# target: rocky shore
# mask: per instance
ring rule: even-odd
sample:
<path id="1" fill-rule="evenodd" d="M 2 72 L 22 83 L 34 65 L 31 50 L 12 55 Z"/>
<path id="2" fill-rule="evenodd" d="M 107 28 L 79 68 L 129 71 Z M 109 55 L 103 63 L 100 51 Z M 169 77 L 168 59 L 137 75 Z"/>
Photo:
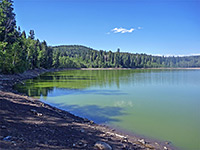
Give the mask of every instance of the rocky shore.
<path id="1" fill-rule="evenodd" d="M 38 100 L 19 93 L 12 89 L 13 85 L 24 80 L 36 77 L 41 74 L 47 72 L 59 71 L 61 69 L 52 69 L 48 70 L 44 69 L 34 69 L 36 70 L 27 71 L 22 74 L 8 75 L 0 75 L 0 149 L 32 149 L 36 150 L 43 149 L 75 149 L 98 150 L 123 150 L 153 149 L 160 150 L 167 150 L 176 149 L 171 146 L 169 142 L 157 142 L 132 135 L 127 135 L 119 132 L 106 126 L 96 124 L 92 121 L 85 118 L 81 118 L 70 113 L 56 108 L 46 104 Z"/>

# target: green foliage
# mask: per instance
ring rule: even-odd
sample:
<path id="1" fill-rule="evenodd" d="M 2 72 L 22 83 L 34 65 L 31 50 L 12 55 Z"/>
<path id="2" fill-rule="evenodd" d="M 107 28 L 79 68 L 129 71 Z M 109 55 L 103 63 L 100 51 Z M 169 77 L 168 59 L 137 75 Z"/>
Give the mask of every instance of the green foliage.
<path id="1" fill-rule="evenodd" d="M 13 12 L 12 1 L 10 0 L 4 0 L 0 1 L 0 72 L 5 73 L 17 73 L 22 72 L 26 70 L 43 67 L 44 68 L 51 68 L 53 63 L 53 50 L 50 46 L 49 48 L 44 40 L 41 44 L 39 40 L 34 40 L 35 36 L 34 30 L 30 30 L 28 38 L 26 38 L 26 34 L 24 30 L 21 34 L 20 28 L 19 26 L 17 31 L 16 26 L 15 15 Z"/>
<path id="2" fill-rule="evenodd" d="M 145 54 L 140 54 L 124 53 L 120 52 L 120 49 L 117 49 L 117 52 L 113 52 L 109 51 L 109 52 L 101 50 L 99 51 L 88 48 L 84 46 L 74 45 L 70 45 L 66 46 L 57 46 L 53 47 L 54 55 L 54 57 L 58 54 L 58 52 L 61 57 L 53 58 L 55 63 L 57 59 L 57 63 L 59 62 L 58 58 L 61 59 L 60 62 L 62 65 L 56 65 L 62 67 L 67 67 L 69 66 L 67 61 L 62 61 L 65 59 L 70 59 L 70 61 L 76 62 L 77 65 L 74 65 L 74 67 L 78 66 L 82 67 L 93 68 L 143 68 L 148 68 L 169 67 L 200 67 L 200 56 L 175 57 L 154 56 Z"/>

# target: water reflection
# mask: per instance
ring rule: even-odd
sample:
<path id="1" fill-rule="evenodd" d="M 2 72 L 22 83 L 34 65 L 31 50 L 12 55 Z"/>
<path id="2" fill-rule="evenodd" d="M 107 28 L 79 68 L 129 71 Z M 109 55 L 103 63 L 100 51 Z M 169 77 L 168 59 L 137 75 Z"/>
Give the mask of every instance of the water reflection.
<path id="1" fill-rule="evenodd" d="M 15 85 L 15 88 L 19 91 L 25 93 L 30 96 L 48 96 L 48 93 L 52 92 L 56 88 L 62 89 L 66 89 L 65 94 L 70 94 L 68 93 L 74 94 L 73 89 L 79 89 L 75 92 L 81 92 L 86 94 L 89 93 L 107 95 L 114 95 L 112 94 L 118 95 L 127 94 L 125 93 L 120 93 L 120 91 L 110 91 L 94 90 L 80 91 L 80 89 L 86 89 L 90 87 L 95 87 L 97 86 L 101 88 L 105 87 L 109 87 L 116 86 L 119 90 L 121 85 L 127 84 L 133 86 L 141 85 L 145 86 L 153 84 L 156 85 L 177 85 L 184 84 L 186 87 L 185 83 L 190 83 L 198 86 L 199 78 L 195 77 L 199 74 L 192 73 L 199 70 L 193 70 L 188 71 L 182 70 L 146 70 L 139 70 L 71 70 L 52 73 L 48 73 L 40 76 L 34 79 L 27 80 L 24 85 Z"/>

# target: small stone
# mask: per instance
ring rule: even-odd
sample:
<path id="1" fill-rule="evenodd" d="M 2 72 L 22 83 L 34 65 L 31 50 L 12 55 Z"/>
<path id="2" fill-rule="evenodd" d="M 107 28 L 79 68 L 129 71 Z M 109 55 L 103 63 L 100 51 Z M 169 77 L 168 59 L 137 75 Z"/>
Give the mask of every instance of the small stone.
<path id="1" fill-rule="evenodd" d="M 77 144 L 73 144 L 73 147 L 77 146 L 75 145 Z"/>
<path id="2" fill-rule="evenodd" d="M 137 141 L 145 145 L 146 143 L 144 139 L 140 139 Z"/>
<path id="3" fill-rule="evenodd" d="M 165 144 L 168 145 L 172 143 L 170 141 L 166 141 Z"/>
<path id="4" fill-rule="evenodd" d="M 42 113 L 39 113 L 34 109 L 29 110 L 34 114 L 38 116 L 42 116 Z"/>
<path id="5" fill-rule="evenodd" d="M 94 121 L 90 121 L 90 124 L 94 124 Z"/>
<path id="6" fill-rule="evenodd" d="M 16 142 L 14 141 L 10 142 L 15 146 L 16 146 Z"/>
<path id="7" fill-rule="evenodd" d="M 123 142 L 128 142 L 128 138 L 123 138 Z"/>
<path id="8" fill-rule="evenodd" d="M 164 148 L 165 150 L 169 150 L 168 149 L 165 145 Z"/>
<path id="9" fill-rule="evenodd" d="M 94 147 L 98 148 L 100 150 L 112 150 L 112 147 L 108 144 L 104 142 L 99 141 L 95 143 Z"/>
<path id="10" fill-rule="evenodd" d="M 37 116 L 42 116 L 44 114 L 40 113 L 37 113 Z"/>

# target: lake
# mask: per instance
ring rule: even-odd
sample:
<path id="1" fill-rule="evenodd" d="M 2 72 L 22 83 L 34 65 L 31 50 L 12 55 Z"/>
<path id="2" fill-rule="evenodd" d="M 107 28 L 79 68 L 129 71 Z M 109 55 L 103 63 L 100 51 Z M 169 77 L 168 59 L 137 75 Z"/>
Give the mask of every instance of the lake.
<path id="1" fill-rule="evenodd" d="M 133 70 L 70 70 L 44 74 L 34 79 L 27 80 L 24 85 L 19 84 L 14 87 L 19 91 L 34 97 L 40 98 L 40 100 L 44 102 L 68 111 L 76 115 L 90 119 L 100 124 L 106 124 L 117 127 L 117 128 L 149 137 L 165 141 L 171 141 L 173 144 L 181 149 L 188 149 L 193 150 L 200 149 L 200 70 L 152 69 L 137 69 Z"/>

